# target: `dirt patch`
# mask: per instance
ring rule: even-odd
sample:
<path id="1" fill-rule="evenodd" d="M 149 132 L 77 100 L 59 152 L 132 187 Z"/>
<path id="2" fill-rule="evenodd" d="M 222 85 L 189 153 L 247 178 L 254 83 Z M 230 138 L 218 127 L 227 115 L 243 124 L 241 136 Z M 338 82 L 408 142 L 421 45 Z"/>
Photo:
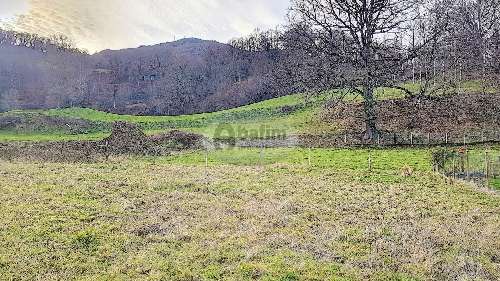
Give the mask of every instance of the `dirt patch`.
<path id="1" fill-rule="evenodd" d="M 173 148 L 186 149 L 190 149 L 201 148 L 203 143 L 203 136 L 197 134 L 185 132 L 177 130 L 174 130 L 169 132 L 149 137 L 150 139 L 155 145 L 160 146 L 167 146 Z"/>
<path id="2" fill-rule="evenodd" d="M 16 142 L 11 142 L 0 144 L 0 159 L 9 161 L 14 160 L 38 161 L 57 162 L 87 162 L 96 160 L 103 157 L 104 151 L 99 146 L 98 142 L 84 141 L 80 142 L 76 141 L 70 142 L 48 142 L 38 143 Z"/>
<path id="3" fill-rule="evenodd" d="M 174 150 L 185 149 L 192 149 L 201 147 L 203 138 L 201 135 L 176 131 L 154 136 L 147 136 L 137 125 L 124 122 L 117 122 L 113 124 L 113 129 L 110 136 L 100 141 L 74 141 L 31 143 L 22 142 L 20 143 L 10 142 L 0 144 L 0 159 L 11 160 L 17 159 L 46 161 L 57 162 L 90 162 L 104 160 L 108 158 L 112 155 L 151 155 L 155 156 L 168 155 Z"/>
<path id="4" fill-rule="evenodd" d="M 31 132 L 67 132 L 71 134 L 84 134 L 102 127 L 104 126 L 102 124 L 81 119 L 75 118 L 70 118 L 55 116 L 48 116 L 36 113 L 33 113 L 20 116 L 14 115 L 0 115 L 0 130 L 8 130 L 20 132 L 26 131 Z"/>
<path id="5" fill-rule="evenodd" d="M 451 96 L 435 98 L 422 98 L 387 100 L 378 102 L 376 109 L 378 116 L 378 125 L 381 130 L 387 132 L 411 132 L 424 134 L 446 132 L 463 134 L 464 132 L 495 131 L 500 130 L 500 94 L 460 94 Z M 325 109 L 321 116 L 322 120 L 328 122 L 334 122 L 346 131 L 359 133 L 364 130 L 364 124 L 363 107 L 361 103 L 355 104 L 341 104 L 332 109 Z"/>

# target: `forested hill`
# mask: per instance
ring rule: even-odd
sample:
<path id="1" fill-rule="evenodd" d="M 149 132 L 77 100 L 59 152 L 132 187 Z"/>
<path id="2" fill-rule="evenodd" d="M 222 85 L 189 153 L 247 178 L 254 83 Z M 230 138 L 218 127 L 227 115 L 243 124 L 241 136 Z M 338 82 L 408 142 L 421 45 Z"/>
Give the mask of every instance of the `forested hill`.
<path id="1" fill-rule="evenodd" d="M 276 96 L 271 88 L 269 74 L 272 68 L 273 56 L 271 52 L 249 52 L 234 48 L 229 45 L 216 42 L 197 39 L 184 39 L 169 43 L 115 51 L 107 50 L 93 55 L 89 55 L 70 47 L 63 37 L 50 39 L 40 38 L 35 35 L 0 31 L 0 112 L 15 109 L 38 109 L 72 107 L 87 107 L 110 112 L 141 115 L 178 115 L 221 110 L 259 101 Z"/>

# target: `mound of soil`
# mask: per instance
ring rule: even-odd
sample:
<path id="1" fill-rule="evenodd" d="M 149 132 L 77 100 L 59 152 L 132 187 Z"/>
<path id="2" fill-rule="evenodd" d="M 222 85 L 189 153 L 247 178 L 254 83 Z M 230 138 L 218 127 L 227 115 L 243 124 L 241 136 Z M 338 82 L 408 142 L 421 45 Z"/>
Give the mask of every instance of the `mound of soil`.
<path id="1" fill-rule="evenodd" d="M 435 98 L 422 98 L 387 100 L 378 102 L 376 109 L 378 116 L 377 125 L 382 131 L 391 132 L 439 133 L 445 132 L 454 133 L 485 131 L 498 131 L 500 127 L 500 94 L 459 94 L 457 95 Z M 347 132 L 362 132 L 364 128 L 364 119 L 363 106 L 360 102 L 356 104 L 341 104 L 332 109 L 325 109 L 321 117 L 323 121 L 334 122 Z"/>
<path id="2" fill-rule="evenodd" d="M 155 145 L 160 146 L 166 146 L 174 148 L 186 149 L 190 149 L 201 148 L 203 144 L 204 137 L 202 135 L 180 131 L 178 130 L 174 130 L 169 132 L 157 135 L 150 137 L 150 139 Z"/>
<path id="3" fill-rule="evenodd" d="M 152 145 L 151 141 L 148 138 L 144 133 L 137 125 L 125 122 L 115 122 L 112 128 L 112 132 L 110 136 L 101 141 L 101 144 L 107 147 L 108 151 L 114 154 L 123 154 L 132 153 L 136 154 L 141 153 L 145 153 Z"/>
<path id="4" fill-rule="evenodd" d="M 48 116 L 41 114 L 34 113 L 20 116 L 10 115 L 0 115 L 0 130 L 24 131 L 37 132 L 49 132 L 51 131 L 68 132 L 72 134 L 80 134 L 89 132 L 98 125 L 87 120 L 75 118 L 70 118 L 55 116 Z"/>
<path id="5" fill-rule="evenodd" d="M 10 160 L 17 159 L 22 159 L 40 161 L 63 162 L 84 162 L 95 161 L 105 159 L 112 155 L 167 155 L 174 149 L 201 148 L 203 141 L 203 136 L 191 133 L 187 133 L 180 131 L 173 131 L 163 134 L 149 137 L 136 125 L 125 122 L 117 122 L 113 124 L 113 129 L 110 136 L 101 141 L 78 141 L 56 142 L 26 143 L 17 143 L 13 142 L 5 143 L 0 143 L 0 159 Z"/>

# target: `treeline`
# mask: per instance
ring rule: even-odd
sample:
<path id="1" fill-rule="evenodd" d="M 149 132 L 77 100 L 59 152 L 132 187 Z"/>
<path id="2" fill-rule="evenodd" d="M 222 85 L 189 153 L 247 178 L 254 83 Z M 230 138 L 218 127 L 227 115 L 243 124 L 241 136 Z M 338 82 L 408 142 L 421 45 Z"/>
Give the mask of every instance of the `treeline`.
<path id="1" fill-rule="evenodd" d="M 441 82 L 440 87 L 458 86 L 458 82 L 476 79 L 495 81 L 500 73 L 500 0 L 462 0 L 460 1 L 426 1 L 414 6 L 408 4 L 406 8 L 412 6 L 411 15 L 407 20 L 400 19 L 404 24 L 391 32 L 389 37 L 373 41 L 374 62 L 382 65 L 390 76 L 384 78 L 384 85 L 397 87 L 406 81 L 422 84 L 424 88 L 430 79 L 435 86 L 437 81 Z M 349 72 L 356 68 L 355 63 L 361 60 L 356 57 L 360 51 L 350 31 L 346 32 L 341 28 L 323 28 L 316 25 L 331 25 L 327 21 L 322 23 L 300 19 L 300 15 L 305 16 L 318 16 L 317 12 L 308 11 L 307 8 L 323 8 L 322 17 L 334 14 L 321 4 L 328 1 L 314 0 L 316 1 L 293 1 L 288 26 L 266 31 L 258 30 L 245 37 L 233 39 L 229 43 L 232 47 L 251 52 L 267 52 L 275 54 L 278 58 L 273 68 L 274 82 L 286 87 L 296 87 L 295 91 L 306 90 L 320 91 L 342 86 L 355 75 Z M 367 1 L 346 1 L 346 7 L 351 3 L 362 3 Z M 423 93 L 431 93 L 433 89 L 427 88 L 422 89 Z M 356 81 L 350 81 L 351 86 L 357 86 Z M 389 1 L 388 7 L 395 4 Z"/>
<path id="2" fill-rule="evenodd" d="M 14 31 L 10 30 L 9 31 L 0 29 L 0 45 L 7 45 L 24 47 L 29 48 L 45 53 L 51 49 L 55 49 L 61 51 L 66 51 L 84 54 L 88 54 L 87 50 L 78 49 L 70 38 L 65 35 L 61 34 L 54 35 L 49 37 L 45 37 L 37 34 L 31 33 Z"/>

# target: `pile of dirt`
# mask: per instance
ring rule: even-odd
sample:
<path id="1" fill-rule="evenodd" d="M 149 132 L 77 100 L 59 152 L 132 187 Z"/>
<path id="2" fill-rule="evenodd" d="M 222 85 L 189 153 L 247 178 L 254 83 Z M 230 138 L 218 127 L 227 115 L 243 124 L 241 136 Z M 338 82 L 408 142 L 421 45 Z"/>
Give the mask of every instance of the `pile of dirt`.
<path id="1" fill-rule="evenodd" d="M 137 125 L 125 122 L 120 121 L 113 124 L 112 131 L 111 135 L 99 143 L 104 146 L 110 151 L 107 152 L 114 154 L 143 154 L 147 152 L 152 146 L 152 144 L 148 137 L 145 134 Z"/>
<path id="2" fill-rule="evenodd" d="M 113 124 L 113 129 L 110 136 L 100 141 L 78 141 L 56 142 L 26 143 L 18 143 L 12 142 L 0 144 L 0 159 L 8 160 L 19 159 L 39 161 L 62 162 L 89 162 L 103 160 L 112 155 L 149 155 L 153 156 L 166 155 L 170 154 L 172 150 L 200 148 L 203 144 L 203 136 L 196 134 L 179 131 L 173 131 L 163 134 L 152 136 L 148 136 L 136 125 L 125 122 L 117 122 Z"/>
<path id="3" fill-rule="evenodd" d="M 500 94 L 458 94 L 452 96 L 388 100 L 378 102 L 376 109 L 378 116 L 378 128 L 386 132 L 410 132 L 426 134 L 447 132 L 460 134 L 465 132 L 496 131 L 500 130 Z M 362 103 L 352 104 L 345 103 L 339 105 L 332 109 L 325 109 L 321 117 L 323 121 L 336 123 L 344 130 L 350 132 L 362 132 L 364 128 L 364 120 L 363 107 Z"/>
<path id="4" fill-rule="evenodd" d="M 60 132 L 67 132 L 71 134 L 82 134 L 91 131 L 100 126 L 100 124 L 86 120 L 75 118 L 71 118 L 56 116 L 49 116 L 37 113 L 30 113 L 32 114 L 14 115 L 0 115 L 0 130 L 8 130 L 20 132 L 26 131 L 31 132 L 51 132 L 55 131 Z"/>
<path id="5" fill-rule="evenodd" d="M 198 134 L 185 132 L 177 130 L 174 130 L 169 132 L 157 135 L 150 137 L 150 140 L 157 146 L 166 146 L 171 148 L 184 149 L 194 149 L 201 148 L 203 144 L 204 137 Z"/>
<path id="6" fill-rule="evenodd" d="M 204 137 L 202 135 L 175 130 L 165 133 L 151 136 L 147 136 L 137 125 L 125 122 L 117 122 L 113 124 L 113 129 L 111 135 L 99 143 L 105 146 L 114 154 L 157 154 L 166 149 L 194 149 L 202 147 Z"/>

